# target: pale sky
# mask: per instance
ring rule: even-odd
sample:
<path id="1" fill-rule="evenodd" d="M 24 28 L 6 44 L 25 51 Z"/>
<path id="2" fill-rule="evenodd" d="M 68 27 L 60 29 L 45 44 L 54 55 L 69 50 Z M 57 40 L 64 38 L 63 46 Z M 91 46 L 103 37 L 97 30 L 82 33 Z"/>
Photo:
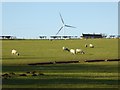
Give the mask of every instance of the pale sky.
<path id="1" fill-rule="evenodd" d="M 2 17 L 2 22 L 0 22 L 0 26 L 2 26 L 2 35 L 10 35 L 18 37 L 29 38 L 36 38 L 40 36 L 40 35 L 44 35 L 48 36 L 55 35 L 62 25 L 61 18 L 60 20 L 59 12 L 60 12 L 65 23 L 66 24 L 71 25 L 76 27 L 78 28 L 71 28 L 65 27 L 67 28 L 62 29 L 58 35 L 75 35 L 79 36 L 83 33 L 103 33 L 108 35 L 113 34 L 118 34 L 118 2 L 73 2 L 15 2 L 14 1 L 12 2 L 2 2 L 2 4 L 0 4 L 0 8 L 2 7 Z"/>

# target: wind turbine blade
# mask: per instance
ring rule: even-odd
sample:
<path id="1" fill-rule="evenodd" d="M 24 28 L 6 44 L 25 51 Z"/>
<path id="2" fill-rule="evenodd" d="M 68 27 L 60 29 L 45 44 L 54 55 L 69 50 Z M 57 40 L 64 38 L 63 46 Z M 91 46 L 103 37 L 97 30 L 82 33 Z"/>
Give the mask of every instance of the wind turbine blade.
<path id="1" fill-rule="evenodd" d="M 68 25 L 64 25 L 67 27 L 76 28 L 76 27 Z"/>
<path id="2" fill-rule="evenodd" d="M 60 13 L 59 12 L 61 20 L 64 25 L 64 21 Z"/>
<path id="3" fill-rule="evenodd" d="M 62 30 L 63 26 L 62 26 L 58 31 L 56 34 L 56 35 Z"/>

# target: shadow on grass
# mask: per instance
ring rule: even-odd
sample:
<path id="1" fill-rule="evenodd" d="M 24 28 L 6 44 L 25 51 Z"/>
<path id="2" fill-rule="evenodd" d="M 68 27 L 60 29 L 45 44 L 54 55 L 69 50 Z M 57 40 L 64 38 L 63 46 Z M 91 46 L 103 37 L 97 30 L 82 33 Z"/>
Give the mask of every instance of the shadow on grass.
<path id="1" fill-rule="evenodd" d="M 72 85 L 77 84 L 84 84 L 89 85 L 87 84 L 91 84 L 95 85 L 93 84 L 98 85 L 96 84 L 100 85 L 98 84 L 109 85 L 118 85 L 118 80 L 103 79 L 91 79 L 83 78 L 85 79 L 81 78 L 82 79 L 74 78 L 61 78 L 63 77 L 59 78 L 54 78 L 53 76 L 53 79 L 50 79 L 47 77 L 43 79 L 41 78 L 43 77 L 36 79 L 33 78 L 33 79 L 28 78 L 30 79 L 25 78 L 27 79 L 23 78 L 25 79 L 21 78 L 17 79 L 19 78 L 16 79 L 3 79 L 3 83 L 1 84 L 6 85 L 30 85 L 37 84 L 35 85 L 48 84 L 74 84 Z"/>
<path id="2" fill-rule="evenodd" d="M 118 71 L 118 66 L 113 64 L 114 65 L 106 64 L 108 65 L 104 64 L 106 65 L 99 64 L 101 65 L 93 64 L 54 64 L 50 65 L 45 65 L 31 66 L 28 65 L 24 66 L 7 66 L 3 65 L 2 67 L 2 71 L 4 72 L 8 72 L 13 71 L 14 73 L 14 71 L 16 72 L 21 71 L 19 72 L 34 70 L 40 70 L 46 72 L 46 71 L 49 72 L 49 71 L 52 72 L 69 72 L 67 73 L 72 72 L 80 72 L 78 73 L 85 72 L 98 72 L 96 73 L 100 72 L 107 73 L 111 72 L 109 73 L 115 73 L 113 72 L 117 73 Z"/>

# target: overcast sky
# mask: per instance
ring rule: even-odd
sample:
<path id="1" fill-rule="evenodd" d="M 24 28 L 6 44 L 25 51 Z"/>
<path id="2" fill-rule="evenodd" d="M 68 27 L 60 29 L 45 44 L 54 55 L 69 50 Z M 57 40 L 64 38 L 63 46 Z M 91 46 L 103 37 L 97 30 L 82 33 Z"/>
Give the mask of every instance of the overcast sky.
<path id="1" fill-rule="evenodd" d="M 0 24 L 2 27 L 2 35 L 10 35 L 19 37 L 30 38 L 36 38 L 40 36 L 40 35 L 44 35 L 48 36 L 55 35 L 62 25 L 61 19 L 59 14 L 60 12 L 65 23 L 66 24 L 71 25 L 76 27 L 78 28 L 70 28 L 66 27 L 62 29 L 58 35 L 75 35 L 79 36 L 83 33 L 103 33 L 108 35 L 113 34 L 117 34 L 118 32 L 118 3 L 116 2 L 2 2 L 2 4 L 0 4 L 0 7 L 2 7 L 2 17 L 2 22 L 0 22 Z"/>

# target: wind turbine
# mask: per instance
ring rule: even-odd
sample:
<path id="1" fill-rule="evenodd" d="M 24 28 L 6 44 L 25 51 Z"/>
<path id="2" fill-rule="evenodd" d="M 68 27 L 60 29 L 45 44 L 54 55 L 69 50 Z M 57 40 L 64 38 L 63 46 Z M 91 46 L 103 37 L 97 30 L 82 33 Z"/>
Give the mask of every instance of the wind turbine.
<path id="1" fill-rule="evenodd" d="M 64 27 L 76 28 L 76 27 L 69 25 L 65 24 L 63 19 L 60 13 L 59 13 L 63 26 L 61 26 L 57 33 L 56 32 L 56 36 Z"/>

